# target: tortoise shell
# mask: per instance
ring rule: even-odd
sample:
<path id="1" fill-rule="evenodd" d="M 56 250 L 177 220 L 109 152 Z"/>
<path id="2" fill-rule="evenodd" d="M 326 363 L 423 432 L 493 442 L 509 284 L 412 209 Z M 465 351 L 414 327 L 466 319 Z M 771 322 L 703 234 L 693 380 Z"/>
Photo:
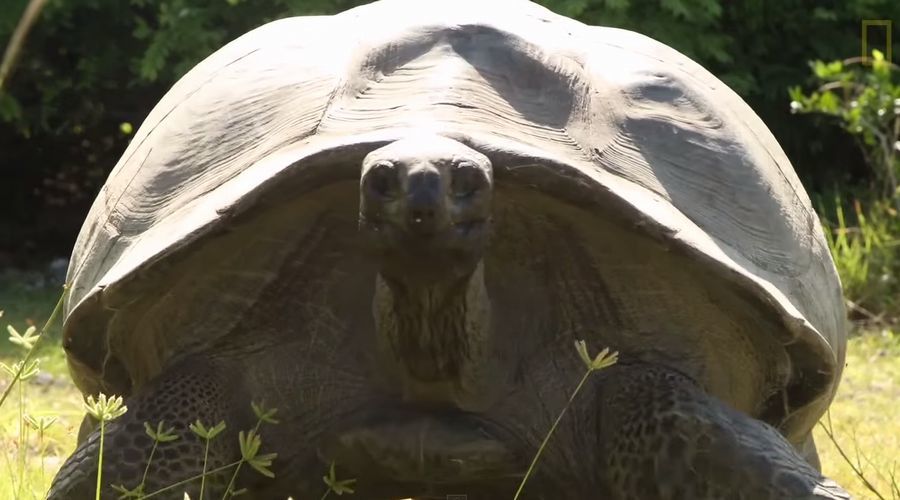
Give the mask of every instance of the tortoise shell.
<path id="1" fill-rule="evenodd" d="M 847 332 L 840 283 L 811 203 L 782 149 L 752 109 L 716 77 L 680 53 L 645 36 L 619 29 L 587 26 L 525 1 L 478 2 L 473 8 L 461 8 L 458 1 L 384 0 L 333 16 L 289 18 L 267 24 L 231 42 L 192 69 L 165 95 L 140 127 L 97 198 L 76 243 L 68 275 L 70 291 L 65 310 L 64 342 L 74 380 L 82 391 L 129 393 L 159 373 L 175 355 L 229 348 L 228 335 L 253 335 L 260 345 L 278 343 L 278 334 L 302 324 L 311 337 L 345 332 L 348 344 L 371 334 L 371 298 L 375 269 L 365 258 L 356 237 L 360 164 L 367 152 L 422 131 L 453 138 L 488 156 L 494 168 L 493 236 L 485 257 L 485 279 L 511 364 L 552 343 L 571 347 L 571 339 L 589 337 L 627 353 L 678 367 L 732 406 L 774 424 L 794 442 L 807 433 L 829 404 L 841 375 Z"/>

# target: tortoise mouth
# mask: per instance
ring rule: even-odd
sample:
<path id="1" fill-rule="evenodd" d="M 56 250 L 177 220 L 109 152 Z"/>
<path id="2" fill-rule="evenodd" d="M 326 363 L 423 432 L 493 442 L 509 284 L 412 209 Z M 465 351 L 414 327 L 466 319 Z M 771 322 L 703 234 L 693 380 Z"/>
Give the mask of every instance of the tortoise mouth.
<path id="1" fill-rule="evenodd" d="M 385 276 L 396 277 L 408 277 L 419 276 L 425 278 L 432 276 L 436 279 L 443 276 L 463 276 L 472 272 L 484 255 L 489 237 L 491 222 L 489 218 L 472 218 L 456 222 L 452 221 L 428 231 L 418 230 L 407 224 L 381 219 L 370 219 L 361 215 L 359 221 L 359 230 L 364 240 L 366 249 L 378 262 L 379 271 Z"/>
<path id="2" fill-rule="evenodd" d="M 396 247 L 401 250 L 409 245 L 416 250 L 467 249 L 465 248 L 481 249 L 487 237 L 487 229 L 490 222 L 488 217 L 470 218 L 458 221 L 449 221 L 445 224 L 439 226 L 421 227 L 414 223 L 396 222 L 381 218 L 370 218 L 361 214 L 359 220 L 359 228 L 376 248 L 385 248 Z"/>

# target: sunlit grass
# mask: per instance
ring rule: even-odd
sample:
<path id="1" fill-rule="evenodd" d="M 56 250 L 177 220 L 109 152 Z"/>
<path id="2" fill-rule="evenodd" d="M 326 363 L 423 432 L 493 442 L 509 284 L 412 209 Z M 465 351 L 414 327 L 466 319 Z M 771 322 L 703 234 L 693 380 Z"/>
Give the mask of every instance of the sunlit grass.
<path id="1" fill-rule="evenodd" d="M 26 413 L 35 417 L 48 416 L 57 416 L 57 421 L 48 428 L 43 439 L 43 455 L 36 430 L 28 428 L 29 435 L 28 458 L 21 499 L 43 498 L 55 473 L 75 447 L 75 443 L 83 415 L 80 395 L 73 385 L 65 379 L 61 379 L 64 381 L 42 386 L 29 382 L 26 391 Z M 5 404 L 0 410 L 0 499 L 16 499 L 18 483 L 16 458 L 18 454 L 19 415 L 16 404 Z"/>
<path id="2" fill-rule="evenodd" d="M 858 459 L 867 478 L 887 499 L 892 498 L 890 475 L 892 471 L 900 478 L 900 397 L 900 334 L 870 332 L 862 336 L 855 337 L 850 340 L 845 371 L 837 396 L 830 410 L 835 436 L 840 445 L 854 461 Z M 815 436 L 822 462 L 823 471 L 853 493 L 857 499 L 878 498 L 866 489 L 821 429 L 817 427 Z"/>

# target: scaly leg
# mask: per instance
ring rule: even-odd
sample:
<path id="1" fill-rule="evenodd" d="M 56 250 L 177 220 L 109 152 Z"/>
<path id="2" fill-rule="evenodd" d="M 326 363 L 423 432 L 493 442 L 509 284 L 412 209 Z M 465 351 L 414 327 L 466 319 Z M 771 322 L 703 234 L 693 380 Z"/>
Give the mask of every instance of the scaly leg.
<path id="1" fill-rule="evenodd" d="M 240 387 L 239 374 L 232 374 L 223 366 L 198 357 L 193 357 L 179 362 L 126 401 L 127 411 L 121 418 L 105 424 L 103 453 L 102 496 L 110 499 L 120 497 L 110 485 L 123 485 L 130 489 L 140 484 L 147 468 L 144 492 L 149 493 L 202 473 L 205 444 L 187 427 L 199 418 L 208 428 L 222 420 L 227 421 L 228 429 L 211 442 L 207 470 L 233 462 L 240 457 L 235 435 L 237 430 L 246 428 L 250 416 L 249 398 Z M 98 425 L 66 461 L 54 479 L 49 495 L 50 500 L 85 500 L 94 498 L 100 438 Z M 158 444 L 148 470 L 147 465 L 153 442 L 145 431 L 144 422 L 155 428 L 161 420 L 167 428 L 173 428 L 178 437 L 176 441 Z M 194 498 L 198 498 L 200 481 L 194 481 L 157 497 L 182 499 L 185 490 Z M 216 477 L 207 478 L 207 492 L 215 489 Z"/>
<path id="2" fill-rule="evenodd" d="M 772 427 L 732 409 L 706 393 L 687 376 L 662 366 L 643 364 L 621 364 L 605 370 L 600 376 L 600 439 L 605 458 L 606 479 L 616 499 L 741 499 L 754 500 L 777 499 L 849 499 L 849 495 L 836 484 L 819 473 Z"/>

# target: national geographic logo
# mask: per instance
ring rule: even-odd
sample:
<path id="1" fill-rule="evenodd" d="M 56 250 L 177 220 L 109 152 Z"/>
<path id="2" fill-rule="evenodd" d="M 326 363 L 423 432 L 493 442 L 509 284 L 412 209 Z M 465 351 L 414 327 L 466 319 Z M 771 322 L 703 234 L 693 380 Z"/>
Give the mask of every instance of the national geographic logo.
<path id="1" fill-rule="evenodd" d="M 861 27 L 861 31 L 862 59 L 863 63 L 871 63 L 871 50 L 869 46 L 869 36 L 870 28 L 878 29 L 883 28 L 885 32 L 885 44 L 884 55 L 886 61 L 892 62 L 892 20 L 862 20 Z M 881 47 L 872 47 L 879 50 Z"/>

